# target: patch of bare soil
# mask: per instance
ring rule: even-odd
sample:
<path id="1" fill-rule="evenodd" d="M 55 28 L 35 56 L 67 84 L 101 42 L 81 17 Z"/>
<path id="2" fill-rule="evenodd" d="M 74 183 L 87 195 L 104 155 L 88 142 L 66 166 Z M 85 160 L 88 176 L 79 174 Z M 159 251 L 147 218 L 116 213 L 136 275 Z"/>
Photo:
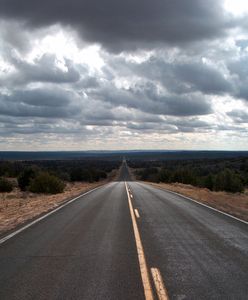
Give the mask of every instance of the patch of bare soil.
<path id="1" fill-rule="evenodd" d="M 0 234 L 12 229 L 18 225 L 24 222 L 52 209 L 56 207 L 62 203 L 98 186 L 106 183 L 116 176 L 114 171 L 107 180 L 94 183 L 77 182 L 73 183 L 67 183 L 66 187 L 64 192 L 59 194 L 54 195 L 36 194 L 29 192 L 23 192 L 16 188 L 10 193 L 0 193 Z"/>
<path id="2" fill-rule="evenodd" d="M 179 183 L 171 184 L 160 183 L 158 184 L 154 183 L 150 183 L 150 184 L 176 192 L 189 197 L 200 202 L 222 211 L 232 215 L 248 222 L 248 189 L 243 193 L 238 193 L 234 194 L 225 192 L 214 192 L 209 190 L 205 188 L 200 188 L 189 185 Z"/>

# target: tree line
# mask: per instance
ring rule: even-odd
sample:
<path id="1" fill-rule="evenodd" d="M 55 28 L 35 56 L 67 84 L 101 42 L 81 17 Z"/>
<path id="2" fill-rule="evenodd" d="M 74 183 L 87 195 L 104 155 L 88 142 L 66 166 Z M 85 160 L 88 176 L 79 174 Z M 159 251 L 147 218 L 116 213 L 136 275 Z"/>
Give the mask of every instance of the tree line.
<path id="1" fill-rule="evenodd" d="M 156 161 L 144 162 L 145 167 L 142 168 L 142 163 L 130 162 L 129 164 L 132 168 L 136 168 L 136 175 L 138 179 L 146 181 L 170 183 L 181 183 L 206 188 L 212 191 L 225 191 L 233 193 L 239 192 L 243 192 L 248 185 L 248 158 L 235 158 L 231 159 L 197 160 L 175 161 L 166 162 Z"/>
<path id="2" fill-rule="evenodd" d="M 55 160 L 47 161 L 26 161 L 20 162 L 0 161 L 0 192 L 10 192 L 14 189 L 13 178 L 17 179 L 18 187 L 23 191 L 30 191 L 34 193 L 41 193 L 54 194 L 63 192 L 67 182 L 74 182 L 78 181 L 91 182 L 95 182 L 107 178 L 108 173 L 120 166 L 120 161 L 104 161 L 82 160 Z"/>

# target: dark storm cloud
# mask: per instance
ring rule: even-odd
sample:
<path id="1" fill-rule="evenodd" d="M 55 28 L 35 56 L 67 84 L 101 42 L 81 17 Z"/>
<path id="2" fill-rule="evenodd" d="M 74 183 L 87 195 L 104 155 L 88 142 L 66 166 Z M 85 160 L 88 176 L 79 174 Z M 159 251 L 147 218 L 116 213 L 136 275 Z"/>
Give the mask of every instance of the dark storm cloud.
<path id="1" fill-rule="evenodd" d="M 39 82 L 62 83 L 71 83 L 76 82 L 80 79 L 80 75 L 73 65 L 72 61 L 65 59 L 64 66 L 66 70 L 62 70 L 62 69 L 58 67 L 57 62 L 56 56 L 51 54 L 44 54 L 43 56 L 34 60 L 34 62 L 30 63 L 26 61 L 19 58 L 10 57 L 9 62 L 14 66 L 16 71 L 8 76 L 5 77 L 5 79 L 0 81 L 0 86 L 15 86 L 20 85 L 27 84 L 31 82 Z"/>
<path id="2" fill-rule="evenodd" d="M 112 107 L 111 105 L 107 105 L 103 102 L 100 102 L 93 104 L 93 107 L 88 107 L 83 111 L 81 124 L 109 126 L 126 126 L 127 122 L 134 122 L 142 124 L 147 123 L 155 124 L 156 123 L 163 123 L 164 121 L 162 117 L 158 115 L 151 114 L 135 109 L 127 109 L 124 107 Z M 94 108 L 97 107 L 97 110 Z"/>
<path id="3" fill-rule="evenodd" d="M 96 128 L 92 129 L 88 129 L 84 126 L 80 126 L 74 127 L 69 124 L 59 124 L 48 123 L 44 119 L 43 123 L 33 122 L 27 122 L 21 125 L 19 124 L 15 124 L 7 123 L 0 126 L 0 137 L 10 137 L 8 136 L 14 137 L 22 135 L 22 136 L 26 135 L 28 136 L 32 134 L 36 136 L 41 135 L 46 139 L 48 135 L 63 136 L 77 137 L 83 135 L 85 140 L 89 136 L 96 135 L 100 133 L 99 129 Z M 45 144 L 45 139 L 44 142 Z"/>
<path id="4" fill-rule="evenodd" d="M 230 92 L 232 89 L 230 83 L 224 78 L 223 74 L 214 68 L 202 63 L 190 63 L 186 64 L 180 64 L 173 67 L 175 71 L 174 73 L 176 78 L 186 83 L 191 85 L 192 89 L 198 90 L 206 94 L 222 94 L 226 92 Z"/>
<path id="5" fill-rule="evenodd" d="M 152 134 L 156 134 L 157 143 L 165 142 L 165 134 L 170 134 L 187 139 L 187 135 L 177 133 L 192 133 L 193 139 L 201 138 L 201 134 L 223 130 L 246 132 L 247 112 L 237 109 L 225 114 L 232 97 L 248 100 L 248 77 L 246 48 L 248 44 L 246 38 L 235 41 L 231 28 L 248 28 L 246 19 L 238 19 L 225 12 L 222 6 L 223 0 L 138 0 L 134 1 L 102 0 L 67 0 L 41 1 L 0 0 L 0 139 L 18 138 L 29 141 L 31 134 L 34 141 L 38 135 L 42 144 L 47 142 L 47 137 L 51 137 L 50 145 L 54 145 L 59 139 L 64 143 L 63 137 L 75 139 L 75 144 L 79 145 L 79 139 L 86 141 L 89 137 L 98 142 L 106 141 L 106 145 L 122 135 L 137 137 L 137 142 L 148 136 L 155 147 Z M 90 47 L 93 43 L 98 43 L 105 47 Z M 223 105 L 215 105 L 214 100 L 226 105 L 222 112 Z M 58 45 L 63 45 L 64 49 L 60 49 Z M 240 29 L 234 32 L 242 33 Z"/>
<path id="6" fill-rule="evenodd" d="M 153 47 L 154 43 L 170 43 L 174 44 L 199 40 L 214 38 L 224 34 L 227 27 L 234 26 L 232 21 L 224 12 L 221 0 L 189 0 L 185 1 L 179 0 L 135 0 L 118 1 L 114 0 L 86 0 L 82 1 L 76 0 L 67 0 L 39 1 L 27 0 L 23 1 L 17 0 L 0 0 L 0 13 L 2 17 L 9 18 L 26 22 L 26 26 L 32 28 L 52 25 L 57 23 L 65 25 L 69 25 L 76 29 L 83 38 L 91 42 L 98 42 L 102 44 L 107 48 L 117 51 L 121 51 L 124 49 L 133 49 L 149 45 Z"/>
<path id="7" fill-rule="evenodd" d="M 139 131 L 143 131 L 156 132 L 161 131 L 169 133 L 175 133 L 177 132 L 177 128 L 174 126 L 169 124 L 163 123 L 158 124 L 150 123 L 139 123 L 131 122 L 127 124 L 127 128 L 132 130 Z"/>
<path id="8" fill-rule="evenodd" d="M 248 123 L 248 113 L 242 110 L 237 109 L 232 111 L 226 114 L 228 115 L 228 116 L 232 118 L 234 122 L 239 124 L 240 122 L 240 124 L 244 123 Z"/>
<path id="9" fill-rule="evenodd" d="M 72 93 L 57 89 L 49 90 L 37 89 L 32 90 L 21 90 L 15 91 L 9 95 L 4 94 L 0 94 L 0 114 L 3 115 L 13 116 L 30 117 L 39 117 L 68 118 L 72 117 L 76 115 L 80 112 L 80 108 L 78 104 L 74 100 Z"/>
<path id="10" fill-rule="evenodd" d="M 100 87 L 100 82 L 99 84 L 98 78 L 92 76 L 88 76 L 84 74 L 83 78 L 81 78 L 81 80 L 75 84 L 75 88 L 76 87 L 80 89 L 90 89 L 94 88 L 95 89 L 99 87 Z"/>
<path id="11" fill-rule="evenodd" d="M 185 95 L 167 94 L 161 93 L 157 88 L 155 84 L 149 82 L 140 85 L 138 84 L 128 89 L 118 89 L 112 85 L 106 85 L 95 91 L 89 95 L 94 99 L 110 103 L 114 106 L 121 106 L 134 108 L 148 113 L 166 115 L 184 116 L 209 114 L 212 112 L 211 105 L 208 99 L 201 94 L 189 94 Z"/>
<path id="12" fill-rule="evenodd" d="M 237 92 L 235 96 L 237 97 L 245 100 L 248 101 L 248 80 L 244 81 L 246 82 L 240 82 L 240 84 L 238 86 Z"/>
<path id="13" fill-rule="evenodd" d="M 202 121 L 197 118 L 179 118 L 181 119 L 171 120 L 176 127 L 177 125 L 178 130 L 184 132 L 193 132 L 197 130 L 197 132 L 200 132 L 202 130 L 207 130 L 211 128 L 211 125 L 208 123 L 204 121 Z"/>
<path id="14" fill-rule="evenodd" d="M 236 90 L 234 94 L 235 97 L 243 99 L 247 101 L 248 101 L 248 71 L 247 67 L 248 61 L 248 57 L 246 54 L 245 56 L 241 56 L 239 59 L 233 60 L 227 64 L 227 66 L 231 74 L 236 76 L 235 88 Z"/>
<path id="15" fill-rule="evenodd" d="M 230 71 L 232 73 L 239 76 L 239 79 L 245 80 L 243 79 L 248 79 L 248 70 L 247 66 L 248 62 L 248 56 L 246 55 L 238 59 L 232 61 L 227 64 L 228 68 Z"/>
<path id="16" fill-rule="evenodd" d="M 196 132 L 200 133 L 201 132 L 205 132 L 211 129 L 211 125 L 206 122 L 200 120 L 196 118 L 186 117 L 179 117 L 181 118 L 174 117 L 170 117 L 163 120 L 160 120 L 160 122 L 136 122 L 133 120 L 132 122 L 128 122 L 127 127 L 128 128 L 137 131 L 142 131 L 170 133 L 186 132 L 191 133 Z"/>
<path id="17" fill-rule="evenodd" d="M 17 49 L 20 53 L 24 53 L 30 50 L 31 45 L 32 41 L 32 37 L 31 37 L 26 29 L 23 25 L 22 22 L 16 22 L 14 19 L 10 22 L 6 22 L 0 19 L 0 38 L 2 38 L 2 44 L 0 45 L 0 49 L 4 42 L 4 44 L 5 48 L 10 48 L 8 49 L 10 52 L 12 48 Z"/>
<path id="18" fill-rule="evenodd" d="M 184 94 L 199 91 L 205 94 L 218 94 L 233 93 L 233 86 L 231 81 L 225 78 L 223 72 L 212 66 L 206 64 L 194 57 L 193 57 L 187 62 L 174 61 L 172 62 L 166 62 L 162 57 L 156 56 L 158 57 L 153 56 L 148 60 L 142 63 L 138 63 L 127 61 L 123 58 L 109 61 L 109 65 L 120 74 L 124 76 L 130 76 L 135 74 L 141 77 L 160 82 L 166 89 L 176 94 Z M 106 71 L 110 73 L 110 70 Z"/>

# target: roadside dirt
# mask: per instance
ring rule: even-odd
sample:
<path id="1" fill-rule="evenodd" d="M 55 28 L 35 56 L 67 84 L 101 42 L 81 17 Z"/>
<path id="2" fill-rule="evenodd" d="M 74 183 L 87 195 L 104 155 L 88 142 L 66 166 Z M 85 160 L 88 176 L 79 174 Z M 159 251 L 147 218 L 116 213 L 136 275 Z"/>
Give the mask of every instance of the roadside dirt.
<path id="1" fill-rule="evenodd" d="M 71 183 L 67 183 L 66 187 L 64 192 L 59 194 L 54 195 L 36 194 L 29 192 L 24 192 L 20 191 L 17 187 L 10 193 L 0 193 L 0 234 L 10 230 L 23 223 L 33 218 L 58 206 L 62 203 L 96 187 L 111 181 L 115 179 L 117 171 L 115 170 L 109 174 L 108 179 L 93 183 L 79 182 Z"/>
<path id="2" fill-rule="evenodd" d="M 230 214 L 243 220 L 248 221 L 248 189 L 243 193 L 233 194 L 225 192 L 213 192 L 205 188 L 200 188 L 189 185 L 182 184 L 178 183 L 172 184 L 158 183 L 160 184 L 153 183 L 149 183 L 149 184 L 170 190 L 181 194 L 189 197 L 200 202 Z"/>

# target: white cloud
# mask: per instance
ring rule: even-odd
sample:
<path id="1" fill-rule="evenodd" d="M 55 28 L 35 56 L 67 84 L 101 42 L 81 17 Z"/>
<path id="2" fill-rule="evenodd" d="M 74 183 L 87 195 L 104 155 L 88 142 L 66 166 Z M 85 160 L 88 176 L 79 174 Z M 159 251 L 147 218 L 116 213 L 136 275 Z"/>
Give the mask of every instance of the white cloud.
<path id="1" fill-rule="evenodd" d="M 233 14 L 238 16 L 243 15 L 248 13 L 248 2 L 244 0 L 225 0 L 224 2 L 224 6 L 227 11 Z"/>

